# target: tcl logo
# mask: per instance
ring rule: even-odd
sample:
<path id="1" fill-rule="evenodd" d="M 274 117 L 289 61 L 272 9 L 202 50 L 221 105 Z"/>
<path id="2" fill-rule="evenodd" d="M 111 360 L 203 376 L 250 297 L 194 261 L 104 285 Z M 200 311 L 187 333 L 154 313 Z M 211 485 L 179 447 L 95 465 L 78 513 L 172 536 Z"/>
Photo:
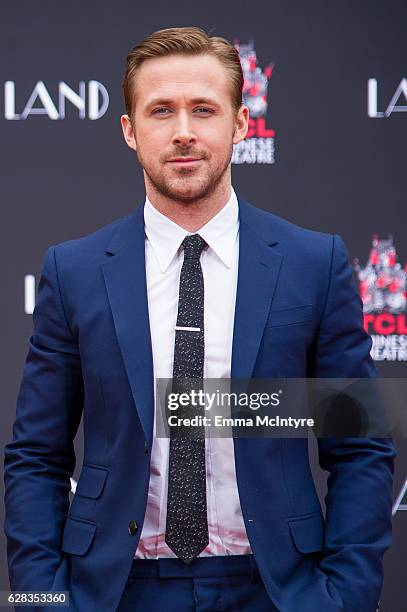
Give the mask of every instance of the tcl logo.
<path id="1" fill-rule="evenodd" d="M 407 334 L 407 326 L 406 315 L 395 315 L 388 313 L 382 313 L 377 315 L 373 314 L 364 314 L 364 327 L 367 332 L 385 335 L 394 334 Z"/>
<path id="2" fill-rule="evenodd" d="M 6 120 L 24 120 L 33 115 L 44 115 L 52 120 L 61 120 L 65 119 L 66 100 L 78 109 L 78 119 L 85 119 L 96 120 L 101 118 L 107 111 L 109 104 L 109 95 L 105 86 L 99 81 L 92 80 L 87 83 L 83 81 L 79 82 L 77 91 L 63 81 L 58 82 L 57 94 L 52 97 L 43 81 L 38 81 L 34 86 L 25 104 L 18 109 L 16 107 L 16 82 L 7 80 L 4 84 L 4 116 Z"/>

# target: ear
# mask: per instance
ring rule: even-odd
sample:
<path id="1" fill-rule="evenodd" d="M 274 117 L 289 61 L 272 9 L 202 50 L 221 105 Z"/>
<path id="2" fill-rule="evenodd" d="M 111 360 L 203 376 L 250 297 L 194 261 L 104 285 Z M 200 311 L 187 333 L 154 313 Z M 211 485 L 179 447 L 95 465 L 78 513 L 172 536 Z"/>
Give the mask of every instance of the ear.
<path id="1" fill-rule="evenodd" d="M 133 126 L 129 117 L 126 113 L 120 117 L 121 124 L 124 138 L 128 146 L 132 149 L 136 151 L 137 150 L 137 146 L 133 128 Z"/>
<path id="2" fill-rule="evenodd" d="M 235 122 L 235 129 L 233 139 L 233 144 L 237 144 L 243 140 L 246 136 L 248 130 L 249 118 L 249 110 L 247 106 L 242 104 L 238 111 L 236 115 Z"/>

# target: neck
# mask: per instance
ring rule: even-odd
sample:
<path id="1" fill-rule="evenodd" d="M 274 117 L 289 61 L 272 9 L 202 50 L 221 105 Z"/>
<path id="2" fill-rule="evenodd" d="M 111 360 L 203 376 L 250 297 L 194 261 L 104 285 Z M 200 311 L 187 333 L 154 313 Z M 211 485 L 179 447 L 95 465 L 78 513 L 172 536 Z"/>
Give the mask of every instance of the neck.
<path id="1" fill-rule="evenodd" d="M 181 227 L 192 233 L 196 232 L 202 227 L 222 209 L 226 205 L 230 198 L 231 192 L 231 185 L 230 180 L 223 185 L 219 185 L 217 189 L 209 195 L 195 201 L 181 202 L 165 196 L 156 190 L 152 184 L 146 181 L 146 193 L 149 200 L 152 204 L 154 208 Z"/>

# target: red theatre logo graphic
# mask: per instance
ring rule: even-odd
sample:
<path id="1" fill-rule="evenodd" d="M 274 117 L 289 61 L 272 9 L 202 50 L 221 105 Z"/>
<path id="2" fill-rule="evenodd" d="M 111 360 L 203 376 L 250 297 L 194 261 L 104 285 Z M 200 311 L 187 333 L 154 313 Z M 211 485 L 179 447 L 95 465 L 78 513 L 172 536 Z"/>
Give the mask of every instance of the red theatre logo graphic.
<path id="1" fill-rule="evenodd" d="M 257 64 L 257 57 L 253 42 L 246 44 L 235 43 L 235 47 L 239 53 L 241 63 L 244 76 L 243 95 L 243 102 L 250 110 L 249 130 L 245 140 L 234 146 L 232 159 L 232 163 L 239 164 L 273 164 L 275 160 L 275 131 L 266 127 L 266 117 L 268 106 L 267 96 L 269 83 L 274 68 L 274 64 L 269 64 L 263 71 Z"/>
<path id="2" fill-rule="evenodd" d="M 355 268 L 359 281 L 360 293 L 363 304 L 365 329 L 371 336 L 373 341 L 372 356 L 376 361 L 407 361 L 407 264 L 403 267 L 398 261 L 396 250 L 391 237 L 384 241 L 374 235 L 368 262 L 364 268 L 360 267 L 358 259 L 354 261 Z"/>

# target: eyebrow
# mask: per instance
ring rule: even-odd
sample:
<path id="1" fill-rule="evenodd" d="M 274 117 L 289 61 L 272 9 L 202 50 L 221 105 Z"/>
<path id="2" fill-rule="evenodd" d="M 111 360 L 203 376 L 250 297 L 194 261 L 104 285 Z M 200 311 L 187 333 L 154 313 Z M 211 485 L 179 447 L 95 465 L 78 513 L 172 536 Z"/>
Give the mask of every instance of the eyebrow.
<path id="1" fill-rule="evenodd" d="M 149 109 L 154 106 L 164 105 L 170 105 L 174 104 L 174 100 L 169 98 L 154 98 L 147 104 L 146 109 Z M 190 105 L 202 104 L 214 106 L 219 108 L 219 103 L 210 98 L 200 97 L 190 100 Z"/>

